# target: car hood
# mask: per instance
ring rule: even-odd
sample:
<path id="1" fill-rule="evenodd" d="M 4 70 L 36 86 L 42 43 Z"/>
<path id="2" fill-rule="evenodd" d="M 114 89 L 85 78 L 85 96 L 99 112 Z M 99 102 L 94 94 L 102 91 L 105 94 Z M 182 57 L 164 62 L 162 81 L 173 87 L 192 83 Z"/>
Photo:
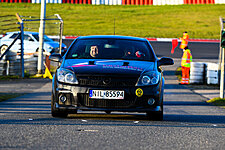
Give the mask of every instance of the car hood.
<path id="1" fill-rule="evenodd" d="M 140 76 L 143 72 L 150 71 L 154 70 L 154 62 L 140 61 L 120 60 L 105 60 L 79 59 L 66 59 L 64 63 L 64 67 L 67 69 L 73 70 L 76 74 L 98 74 L 125 75 L 129 75 Z"/>

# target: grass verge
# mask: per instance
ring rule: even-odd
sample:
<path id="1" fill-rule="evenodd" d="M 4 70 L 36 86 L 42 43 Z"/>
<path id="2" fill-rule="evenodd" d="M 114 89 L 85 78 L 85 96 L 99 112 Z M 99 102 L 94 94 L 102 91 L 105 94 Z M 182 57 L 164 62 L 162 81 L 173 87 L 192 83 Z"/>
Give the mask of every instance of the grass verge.
<path id="1" fill-rule="evenodd" d="M 23 95 L 25 94 L 17 93 L 0 93 L 0 102 L 13 98 L 15 98 Z"/>
<path id="2" fill-rule="evenodd" d="M 220 35 L 220 26 L 219 17 L 225 17 L 225 4 L 215 5 L 175 5 L 153 6 L 119 5 L 121 6 L 103 5 L 87 5 L 65 4 L 46 4 L 46 16 L 51 16 L 55 14 L 60 14 L 64 21 L 64 35 L 89 35 L 110 34 L 114 34 L 114 19 L 115 21 L 115 33 L 118 35 L 126 35 L 142 37 L 153 37 L 176 38 L 181 37 L 184 31 L 188 31 L 190 38 L 200 38 L 219 39 Z M 33 20 L 40 17 L 40 4 L 22 3 L 1 3 L 0 8 L 0 16 L 11 15 L 18 13 L 22 16 L 33 16 Z M 45 29 L 47 34 L 53 35 L 54 34 L 58 35 L 59 32 L 58 27 L 58 23 L 54 25 L 47 20 Z M 39 24 L 38 21 L 29 23 L 25 22 L 25 29 L 29 28 L 32 31 L 38 32 Z M 0 35 L 11 30 L 4 30 L 9 26 L 1 26 Z M 15 20 L 11 23 L 17 22 L 15 16 L 9 20 Z M 4 23 L 4 21 L 0 19 L 0 25 Z M 22 17 L 29 20 L 31 18 Z"/>
<path id="3" fill-rule="evenodd" d="M 214 105 L 219 106 L 223 108 L 225 108 L 225 99 L 222 99 L 219 97 L 215 98 L 212 99 L 207 101 L 207 103 L 210 103 Z"/>

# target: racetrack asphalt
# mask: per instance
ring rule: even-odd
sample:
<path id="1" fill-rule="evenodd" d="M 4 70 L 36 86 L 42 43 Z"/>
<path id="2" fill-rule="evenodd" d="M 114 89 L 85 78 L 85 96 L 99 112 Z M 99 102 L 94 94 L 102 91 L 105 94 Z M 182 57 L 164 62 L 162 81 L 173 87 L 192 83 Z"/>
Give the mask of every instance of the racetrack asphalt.
<path id="1" fill-rule="evenodd" d="M 33 83 L 27 79 L 25 86 L 19 81 L 13 83 L 7 88 L 12 87 L 12 91 L 17 91 L 13 87 L 23 89 L 27 94 L 17 98 L 8 100 L 0 103 L 0 127 L 1 131 L 0 138 L 0 149 L 90 149 L 157 149 L 224 149 L 225 145 L 225 138 L 224 134 L 225 124 L 225 109 L 220 108 L 206 103 L 207 98 L 189 89 L 185 86 L 179 85 L 176 77 L 174 74 L 175 69 L 179 66 L 180 60 L 177 59 L 174 66 L 164 67 L 164 73 L 166 81 L 164 100 L 164 121 L 148 121 L 144 114 L 134 113 L 122 113 L 116 112 L 108 115 L 103 112 L 81 112 L 77 115 L 71 115 L 67 118 L 55 118 L 51 117 L 50 110 L 51 83 L 49 79 L 38 80 Z M 7 89 L 1 85 L 0 90 Z"/>

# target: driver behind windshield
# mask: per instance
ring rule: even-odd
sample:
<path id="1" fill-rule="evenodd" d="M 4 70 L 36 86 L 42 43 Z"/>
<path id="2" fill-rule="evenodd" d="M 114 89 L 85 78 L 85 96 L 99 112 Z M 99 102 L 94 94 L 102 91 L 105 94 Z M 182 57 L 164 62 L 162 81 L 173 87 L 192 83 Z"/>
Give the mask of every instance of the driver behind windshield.
<path id="1" fill-rule="evenodd" d="M 90 51 L 90 56 L 94 58 L 98 55 L 98 47 L 96 46 L 91 46 Z"/>

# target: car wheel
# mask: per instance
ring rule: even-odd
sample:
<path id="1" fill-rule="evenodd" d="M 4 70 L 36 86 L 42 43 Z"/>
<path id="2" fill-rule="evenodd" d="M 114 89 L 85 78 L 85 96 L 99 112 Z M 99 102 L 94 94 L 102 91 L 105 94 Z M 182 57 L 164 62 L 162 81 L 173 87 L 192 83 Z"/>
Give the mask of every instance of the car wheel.
<path id="1" fill-rule="evenodd" d="M 53 117 L 59 117 L 66 118 L 68 116 L 68 112 L 64 111 L 57 110 L 55 107 L 55 104 L 53 95 L 52 93 L 51 100 L 51 113 Z"/>
<path id="2" fill-rule="evenodd" d="M 161 105 L 161 111 L 157 112 L 146 112 L 147 116 L 150 120 L 158 121 L 162 121 L 163 119 L 163 105 Z"/>
<path id="3" fill-rule="evenodd" d="M 1 55 L 5 52 L 8 47 L 7 45 L 3 45 L 2 47 L 1 45 L 0 53 Z"/>

